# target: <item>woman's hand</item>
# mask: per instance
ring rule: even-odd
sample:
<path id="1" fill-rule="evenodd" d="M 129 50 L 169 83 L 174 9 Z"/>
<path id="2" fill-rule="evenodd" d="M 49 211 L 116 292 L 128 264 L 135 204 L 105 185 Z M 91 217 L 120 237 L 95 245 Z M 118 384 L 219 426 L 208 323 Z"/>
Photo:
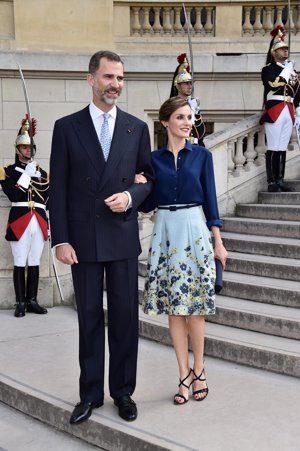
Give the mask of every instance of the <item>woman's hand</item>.
<path id="1" fill-rule="evenodd" d="M 215 243 L 214 250 L 214 255 L 216 259 L 220 260 L 221 264 L 222 264 L 223 270 L 225 270 L 227 257 L 228 257 L 228 253 L 222 242 L 223 241 L 219 241 Z"/>
<path id="2" fill-rule="evenodd" d="M 138 174 L 135 174 L 134 183 L 147 183 L 147 179 L 146 178 L 143 174 L 145 173 L 142 172 Z"/>
<path id="3" fill-rule="evenodd" d="M 221 237 L 220 228 L 216 226 L 212 226 L 211 228 L 214 239 L 214 255 L 216 259 L 220 260 L 221 264 L 222 264 L 223 270 L 225 270 L 227 257 L 228 257 L 228 253 L 226 249 L 223 244 Z"/>

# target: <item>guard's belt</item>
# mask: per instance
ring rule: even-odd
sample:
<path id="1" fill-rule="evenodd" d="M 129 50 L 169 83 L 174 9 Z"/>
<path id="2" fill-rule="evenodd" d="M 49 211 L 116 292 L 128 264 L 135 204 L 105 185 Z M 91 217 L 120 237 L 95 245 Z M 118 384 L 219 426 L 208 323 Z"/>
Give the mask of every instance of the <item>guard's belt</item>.
<path id="1" fill-rule="evenodd" d="M 32 201 L 27 201 L 29 202 L 12 202 L 12 207 L 26 207 L 32 209 L 38 208 L 42 208 L 42 209 L 46 210 L 46 206 L 43 204 Z"/>
<path id="2" fill-rule="evenodd" d="M 267 95 L 267 100 L 276 100 L 283 101 L 287 103 L 293 103 L 294 99 L 294 98 L 290 96 L 276 95 L 275 94 L 270 96 Z"/>

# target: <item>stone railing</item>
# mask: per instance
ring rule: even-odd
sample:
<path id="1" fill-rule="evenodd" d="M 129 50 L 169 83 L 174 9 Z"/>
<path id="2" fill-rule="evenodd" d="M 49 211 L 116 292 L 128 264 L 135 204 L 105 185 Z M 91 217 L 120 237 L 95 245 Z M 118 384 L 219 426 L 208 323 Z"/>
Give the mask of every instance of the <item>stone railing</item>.
<path id="1" fill-rule="evenodd" d="M 264 127 L 259 125 L 260 112 L 234 124 L 227 129 L 222 130 L 206 137 L 205 142 L 206 147 L 212 151 L 213 155 L 217 192 L 220 210 L 223 215 L 233 213 L 237 202 L 252 202 L 256 200 L 258 191 L 266 189 L 265 156 L 266 149 Z M 294 129 L 289 146 L 291 152 L 287 152 L 287 162 L 293 158 L 297 158 L 297 162 L 294 168 L 288 169 L 292 177 L 296 175 L 300 167 L 299 151 L 295 132 Z"/>
<path id="2" fill-rule="evenodd" d="M 234 38 L 241 39 L 245 38 L 269 36 L 269 32 L 277 25 L 284 25 L 288 29 L 289 25 L 292 35 L 300 35 L 300 5 L 293 0 L 290 9 L 290 21 L 288 21 L 288 11 L 287 4 L 275 0 L 272 4 L 264 0 L 256 0 L 255 4 L 246 1 L 226 2 L 222 1 L 206 2 L 185 1 L 186 16 L 181 2 L 175 0 L 171 1 L 152 1 L 134 0 L 130 1 L 118 0 L 114 2 L 116 36 L 126 36 L 126 29 L 129 33 L 128 37 L 143 37 L 162 38 L 187 36 L 188 31 L 195 40 L 206 38 L 217 38 L 226 41 Z M 130 22 L 130 26 L 125 25 L 126 17 Z"/>
<path id="3" fill-rule="evenodd" d="M 215 6 L 199 5 L 186 6 L 186 17 L 182 5 L 176 5 L 171 3 L 167 6 L 153 5 L 154 1 L 149 4 L 140 4 L 136 6 L 131 6 L 131 36 L 166 35 L 181 36 L 188 33 L 188 27 L 191 34 L 204 36 L 213 35 L 215 26 L 214 20 L 215 14 Z"/>
<path id="4" fill-rule="evenodd" d="M 290 12 L 290 21 L 287 20 L 288 16 L 288 9 L 287 5 L 282 4 L 280 5 L 275 5 L 243 6 L 243 15 L 242 32 L 243 36 L 247 36 L 251 35 L 258 36 L 269 34 L 272 29 L 278 25 L 285 25 L 286 30 L 290 29 L 291 33 L 296 34 L 294 35 L 300 34 L 300 5 L 291 5 Z"/>

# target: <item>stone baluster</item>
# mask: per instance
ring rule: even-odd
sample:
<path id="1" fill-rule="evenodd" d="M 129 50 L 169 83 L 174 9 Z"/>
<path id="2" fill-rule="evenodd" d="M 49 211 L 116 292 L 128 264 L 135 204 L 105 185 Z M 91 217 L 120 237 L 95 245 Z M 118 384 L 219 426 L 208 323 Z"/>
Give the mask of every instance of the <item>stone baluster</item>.
<path id="1" fill-rule="evenodd" d="M 296 35 L 300 34 L 300 7 L 298 4 L 297 9 L 297 20 L 295 26 L 296 31 Z"/>
<path id="2" fill-rule="evenodd" d="M 293 127 L 291 136 L 290 141 L 288 146 L 288 150 L 299 150 L 299 147 L 297 137 L 296 131 L 295 127 Z"/>
<path id="3" fill-rule="evenodd" d="M 235 165 L 233 160 L 234 156 L 235 141 L 228 141 L 227 146 L 227 154 L 228 166 L 227 168 L 229 176 L 232 176 L 235 168 Z"/>
<path id="4" fill-rule="evenodd" d="M 132 35 L 135 36 L 140 36 L 141 29 L 140 20 L 140 7 L 133 7 L 132 10 Z"/>
<path id="5" fill-rule="evenodd" d="M 261 15 L 262 7 L 260 6 L 255 6 L 254 11 L 255 9 L 255 21 L 253 25 L 254 34 L 256 35 L 260 35 L 263 34 L 263 28 L 261 20 Z"/>
<path id="6" fill-rule="evenodd" d="M 264 128 L 265 127 L 261 126 L 258 131 L 258 137 L 257 144 L 255 148 L 255 150 L 257 154 L 257 159 L 255 160 L 255 164 L 258 166 L 260 166 L 265 164 L 265 153 L 267 149 L 266 150 L 265 139 L 265 133 Z"/>
<path id="7" fill-rule="evenodd" d="M 174 31 L 175 35 L 179 35 L 183 33 L 183 30 L 180 19 L 181 9 L 183 8 L 179 7 L 175 7 L 174 10 L 174 16 L 175 14 L 174 23 Z"/>
<path id="8" fill-rule="evenodd" d="M 152 29 L 151 26 L 149 18 L 150 18 L 150 7 L 149 7 L 146 6 L 142 8 L 143 12 L 143 17 L 142 30 L 142 34 L 147 35 L 149 35 L 150 34 Z"/>
<path id="9" fill-rule="evenodd" d="M 245 152 L 244 155 L 246 158 L 247 163 L 245 167 L 246 170 L 248 171 L 255 167 L 254 161 L 257 155 L 257 153 L 255 149 L 254 148 L 254 138 L 255 132 L 253 131 L 251 132 L 249 132 L 247 139 L 247 147 Z"/>
<path id="10" fill-rule="evenodd" d="M 192 8 L 191 7 L 187 7 L 185 8 L 186 10 L 187 22 L 185 22 L 184 27 L 186 34 L 189 26 L 189 31 L 191 35 L 194 31 L 191 22 L 191 12 Z"/>
<path id="11" fill-rule="evenodd" d="M 274 8 L 270 6 L 266 6 L 265 9 L 265 15 L 263 23 L 263 27 L 265 32 L 265 34 L 269 34 L 272 31 L 273 27 L 272 13 Z"/>
<path id="12" fill-rule="evenodd" d="M 253 6 L 246 6 L 244 7 L 244 11 L 245 17 L 244 22 L 242 26 L 243 31 L 243 35 L 251 35 L 253 29 L 250 20 L 250 14 L 252 7 Z"/>
<path id="13" fill-rule="evenodd" d="M 196 19 L 194 27 L 195 34 L 202 34 L 204 33 L 204 29 L 202 25 L 201 18 L 202 8 L 198 6 L 196 8 L 195 6 Z"/>
<path id="14" fill-rule="evenodd" d="M 290 10 L 290 21 L 288 20 L 289 18 L 287 17 L 287 20 L 285 24 L 285 28 L 288 33 L 289 30 L 289 26 L 290 28 L 291 33 L 294 33 L 295 27 L 293 19 L 293 16 L 294 6 L 291 5 Z"/>
<path id="15" fill-rule="evenodd" d="M 161 30 L 160 17 L 160 7 L 155 7 L 153 8 L 154 12 L 154 19 L 153 30 L 155 34 L 159 34 Z"/>
<path id="16" fill-rule="evenodd" d="M 171 34 L 172 30 L 171 19 L 171 7 L 163 7 L 163 12 L 164 16 L 163 21 L 163 33 L 167 35 Z"/>
<path id="17" fill-rule="evenodd" d="M 279 5 L 277 6 L 276 7 L 277 15 L 277 19 L 274 25 L 274 28 L 278 26 L 279 25 L 283 26 L 282 18 L 282 14 L 284 7 L 285 6 Z"/>
<path id="18" fill-rule="evenodd" d="M 235 155 L 233 159 L 235 164 L 235 170 L 233 174 L 236 178 L 237 177 L 242 173 L 244 172 L 244 168 L 243 166 L 246 160 L 246 159 L 243 153 L 243 140 L 244 138 L 245 137 L 241 136 L 237 138 Z"/>
<path id="19" fill-rule="evenodd" d="M 211 35 L 213 32 L 213 23 L 212 21 L 213 7 L 207 7 L 207 6 L 205 7 L 207 16 L 206 18 L 206 22 L 204 26 L 205 34 L 207 35 Z"/>

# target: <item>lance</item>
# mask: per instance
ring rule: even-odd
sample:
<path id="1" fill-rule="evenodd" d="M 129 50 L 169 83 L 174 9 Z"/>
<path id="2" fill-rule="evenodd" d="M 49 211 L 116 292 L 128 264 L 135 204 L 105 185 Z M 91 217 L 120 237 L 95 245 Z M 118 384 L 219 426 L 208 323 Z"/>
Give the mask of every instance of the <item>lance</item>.
<path id="1" fill-rule="evenodd" d="M 190 31 L 190 22 L 188 19 L 186 10 L 184 2 L 182 4 L 185 20 L 185 22 L 187 26 L 187 32 L 189 47 L 190 64 L 192 80 L 192 94 L 193 96 L 194 88 L 194 71 L 193 58 L 192 45 Z"/>
<path id="2" fill-rule="evenodd" d="M 34 153 L 33 138 L 33 134 L 32 123 L 30 106 L 28 94 L 25 81 L 22 70 L 19 64 L 17 63 L 22 83 L 25 99 L 27 111 L 28 120 L 29 124 L 29 128 L 30 146 L 30 152 L 31 160 L 33 159 Z"/>
<path id="3" fill-rule="evenodd" d="M 290 0 L 288 0 L 287 9 L 288 7 L 287 11 L 288 17 L 287 16 L 288 28 L 288 58 L 290 55 L 290 50 L 291 32 L 291 23 L 290 12 L 291 14 Z"/>
<path id="4" fill-rule="evenodd" d="M 21 67 L 18 63 L 17 63 L 22 83 L 25 99 L 27 111 L 28 120 L 29 124 L 29 131 L 30 141 L 31 153 L 30 151 L 31 156 L 31 160 L 32 160 L 34 155 L 33 140 L 32 118 L 31 115 L 30 104 L 27 90 L 25 81 Z M 52 248 L 50 252 L 52 259 L 52 264 L 56 281 L 60 296 L 62 303 L 64 302 L 64 299 L 60 283 L 56 266 L 55 256 L 54 255 L 53 250 Z M 51 241 L 51 234 L 50 236 L 50 243 Z M 50 226 L 49 229 L 50 231 Z"/>

